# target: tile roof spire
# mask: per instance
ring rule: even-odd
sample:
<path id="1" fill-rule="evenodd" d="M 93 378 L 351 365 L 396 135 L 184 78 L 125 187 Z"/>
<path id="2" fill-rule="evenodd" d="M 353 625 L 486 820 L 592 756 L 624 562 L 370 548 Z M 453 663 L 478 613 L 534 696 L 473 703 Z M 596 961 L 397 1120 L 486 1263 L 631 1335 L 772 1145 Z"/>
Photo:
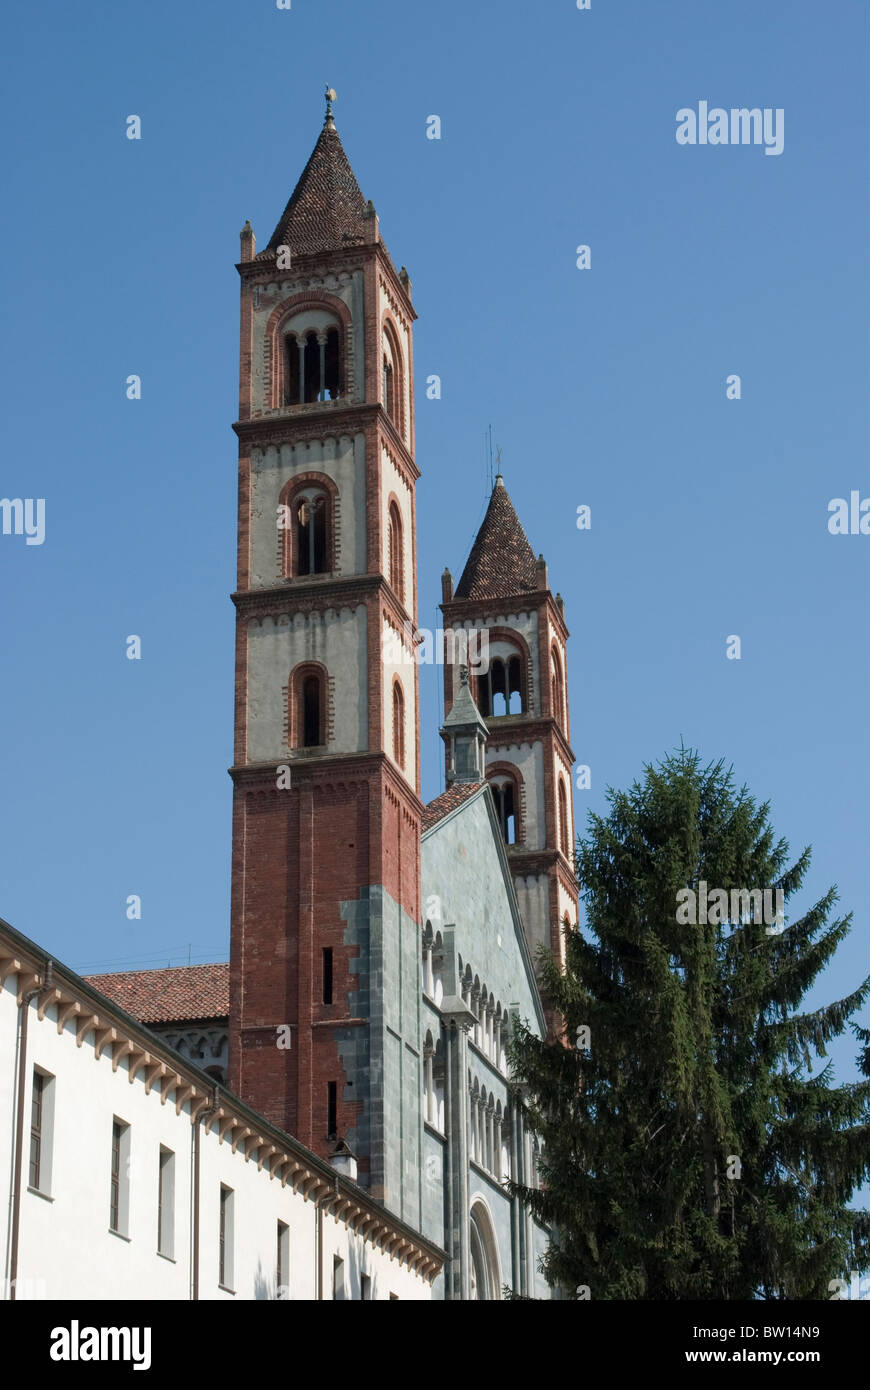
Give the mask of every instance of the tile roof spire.
<path id="1" fill-rule="evenodd" d="M 302 255 L 364 244 L 372 239 L 372 217 L 343 147 L 335 125 L 332 108 L 337 93 L 327 86 L 325 119 L 317 142 L 265 250 L 257 258 L 271 258 L 280 246 L 289 246 L 292 253 Z"/>
<path id="2" fill-rule="evenodd" d="M 497 473 L 487 511 L 454 594 L 456 599 L 483 599 L 512 596 L 526 592 L 533 592 L 538 588 L 535 556 L 504 484 L 502 474 Z"/>

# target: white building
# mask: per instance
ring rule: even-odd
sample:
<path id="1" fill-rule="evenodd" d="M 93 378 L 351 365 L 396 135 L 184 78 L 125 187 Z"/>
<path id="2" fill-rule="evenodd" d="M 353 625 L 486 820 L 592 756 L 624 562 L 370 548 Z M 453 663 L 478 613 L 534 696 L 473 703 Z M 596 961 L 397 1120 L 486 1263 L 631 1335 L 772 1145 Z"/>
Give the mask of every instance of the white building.
<path id="1" fill-rule="evenodd" d="M 405 1299 L 428 1300 L 444 1259 L 444 1252 L 387 1212 L 348 1178 L 214 1083 L 212 1078 L 0 919 L 0 1184 L 8 1196 L 3 1235 L 3 1296 L 8 1299 Z"/>

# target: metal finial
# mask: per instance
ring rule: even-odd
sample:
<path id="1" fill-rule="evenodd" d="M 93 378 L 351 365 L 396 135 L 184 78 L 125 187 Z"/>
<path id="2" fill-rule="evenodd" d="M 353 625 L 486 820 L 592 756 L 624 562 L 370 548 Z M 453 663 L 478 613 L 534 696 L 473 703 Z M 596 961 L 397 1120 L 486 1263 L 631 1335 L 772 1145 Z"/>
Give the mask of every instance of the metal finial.
<path id="1" fill-rule="evenodd" d="M 468 666 L 463 664 L 459 666 L 460 686 L 462 687 L 467 686 L 469 681 L 469 670 Z"/>
<path id="2" fill-rule="evenodd" d="M 325 89 L 326 109 L 326 123 L 332 122 L 333 119 L 332 104 L 337 98 L 337 92 L 327 84 Z"/>

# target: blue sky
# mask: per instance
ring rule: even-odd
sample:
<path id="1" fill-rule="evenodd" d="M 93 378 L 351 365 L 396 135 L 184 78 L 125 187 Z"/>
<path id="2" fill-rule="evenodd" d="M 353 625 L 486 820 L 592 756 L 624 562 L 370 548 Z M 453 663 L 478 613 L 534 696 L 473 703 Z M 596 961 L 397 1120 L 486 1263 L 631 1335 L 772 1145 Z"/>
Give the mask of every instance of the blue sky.
<path id="1" fill-rule="evenodd" d="M 79 970 L 138 967 L 227 957 L 229 910 L 236 459 L 239 229 L 248 217 L 264 246 L 320 131 L 324 84 L 337 88 L 336 125 L 395 261 L 409 267 L 419 319 L 416 334 L 420 624 L 435 627 L 444 564 L 458 577 L 488 498 L 485 432 L 491 422 L 510 495 L 567 608 L 573 752 L 592 769 L 592 790 L 576 794 L 577 821 L 681 740 L 732 763 L 794 848 L 815 847 L 804 906 L 835 882 L 856 926 L 809 1001 L 814 1007 L 848 992 L 869 970 L 867 536 L 830 536 L 828 500 L 870 490 L 867 462 L 868 10 L 862 0 L 734 0 L 726 6 L 688 0 L 503 3 L 295 0 L 287 12 L 266 0 L 69 6 L 53 2 L 10 11 L 5 22 L 3 259 L 5 436 L 0 495 L 46 498 L 45 544 L 0 535 L 3 744 L 0 756 L 0 914 Z M 677 145 L 676 111 L 699 104 L 783 108 L 785 149 Z M 440 671 L 423 668 L 424 799 L 441 790 Z M 833 1050 L 840 1079 L 855 1077 L 852 1036 Z M 125 660 L 125 636 L 142 636 L 143 660 Z M 126 921 L 125 898 L 142 895 L 142 921 Z M 727 374 L 741 374 L 742 400 L 725 400 Z M 425 399 L 427 374 L 442 376 L 442 400 Z M 128 374 L 142 376 L 142 401 L 125 399 Z M 592 530 L 576 530 L 577 505 L 592 506 Z M 130 113 L 142 117 L 142 141 L 124 138 Z M 742 660 L 725 660 L 728 635 L 742 637 Z M 428 115 L 442 117 L 442 140 L 426 140 Z M 575 268 L 579 243 L 591 246 L 591 270 Z"/>

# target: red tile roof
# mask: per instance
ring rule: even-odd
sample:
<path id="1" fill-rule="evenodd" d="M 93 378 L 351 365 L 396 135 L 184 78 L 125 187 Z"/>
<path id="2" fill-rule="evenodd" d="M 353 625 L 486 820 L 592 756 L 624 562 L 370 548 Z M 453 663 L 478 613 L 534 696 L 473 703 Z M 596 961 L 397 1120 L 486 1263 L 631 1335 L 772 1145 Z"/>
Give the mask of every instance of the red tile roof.
<path id="1" fill-rule="evenodd" d="M 87 982 L 142 1023 L 165 1023 L 229 1017 L 229 963 L 214 963 L 194 966 L 85 976 Z"/>
<path id="2" fill-rule="evenodd" d="M 425 807 L 422 822 L 422 832 L 429 830 L 442 819 L 466 801 L 474 794 L 479 791 L 483 783 L 457 783 L 447 789 Z"/>
<path id="3" fill-rule="evenodd" d="M 456 589 L 454 597 L 462 599 L 484 599 L 512 596 L 537 590 L 537 581 L 535 556 L 500 475 L 496 480 L 487 511 Z"/>
<path id="4" fill-rule="evenodd" d="M 268 257 L 281 245 L 289 246 L 294 253 L 305 254 L 365 243 L 367 230 L 366 203 L 332 121 L 328 119 L 265 251 L 259 254 L 257 259 Z"/>

